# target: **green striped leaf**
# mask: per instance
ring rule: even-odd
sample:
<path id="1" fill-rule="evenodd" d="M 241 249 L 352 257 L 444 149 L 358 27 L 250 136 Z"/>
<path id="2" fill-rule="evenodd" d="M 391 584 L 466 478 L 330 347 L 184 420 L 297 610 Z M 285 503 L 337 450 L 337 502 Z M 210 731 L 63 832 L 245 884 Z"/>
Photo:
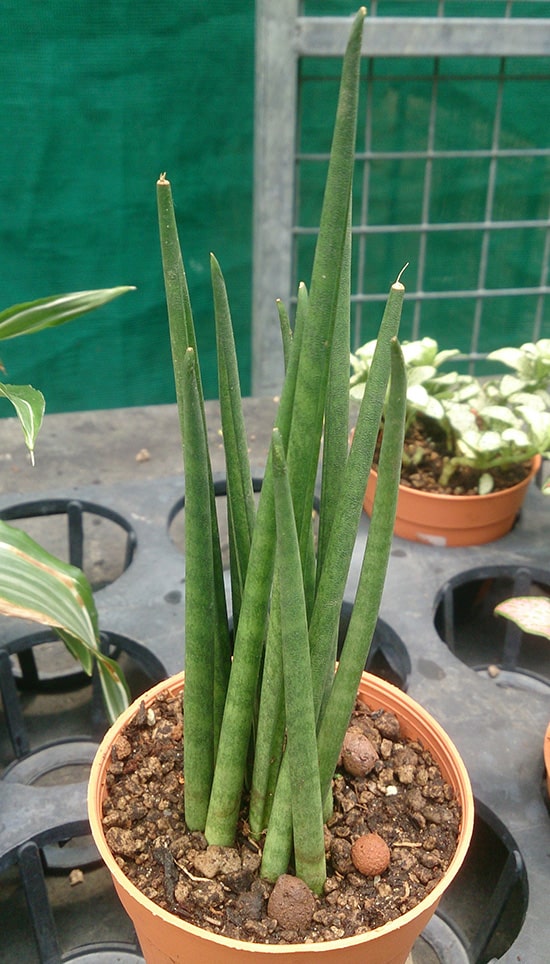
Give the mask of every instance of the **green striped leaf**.
<path id="1" fill-rule="evenodd" d="M 98 308 L 125 293 L 136 289 L 131 286 L 120 286 L 112 288 L 90 290 L 49 296 L 36 300 L 12 306 L 0 312 L 0 339 L 6 339 L 60 325 L 70 321 L 89 311 Z"/>
<path id="2" fill-rule="evenodd" d="M 34 444 L 42 423 L 45 409 L 45 399 L 41 392 L 33 388 L 29 385 L 17 386 L 0 383 L 0 395 L 6 398 L 13 404 L 22 427 L 26 444 L 31 455 L 31 459 L 34 465 Z"/>
<path id="3" fill-rule="evenodd" d="M 116 663 L 104 655 L 100 650 L 97 613 L 91 588 L 85 575 L 77 568 L 54 557 L 25 533 L 0 521 L 0 614 L 27 620 L 52 627 L 89 675 L 96 661 L 109 717 L 113 721 L 128 704 L 128 691 L 121 672 Z"/>

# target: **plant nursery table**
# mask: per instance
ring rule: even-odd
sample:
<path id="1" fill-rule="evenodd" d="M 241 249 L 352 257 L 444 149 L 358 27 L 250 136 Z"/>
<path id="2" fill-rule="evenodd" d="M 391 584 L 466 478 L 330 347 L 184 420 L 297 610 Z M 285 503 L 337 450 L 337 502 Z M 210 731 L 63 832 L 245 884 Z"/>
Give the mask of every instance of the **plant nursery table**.
<path id="1" fill-rule="evenodd" d="M 542 744 L 550 713 L 550 651 L 542 638 L 522 636 L 509 622 L 493 617 L 494 605 L 509 594 L 550 593 L 550 503 L 533 483 L 519 521 L 509 535 L 493 544 L 457 550 L 395 539 L 370 669 L 404 688 L 441 722 L 456 744 L 468 768 L 476 799 L 476 824 L 470 856 L 433 922 L 413 950 L 412 964 L 487 964 L 494 961 L 546 964 L 550 896 L 550 817 L 543 777 Z M 48 415 L 36 445 L 36 467 L 30 467 L 18 422 L 11 418 L 0 421 L 0 517 L 19 525 L 53 551 L 84 567 L 94 589 L 104 647 L 123 661 L 134 696 L 183 667 L 184 629 L 183 479 L 176 407 L 167 406 Z M 72 961 L 136 964 L 142 960 L 131 927 L 120 907 L 88 834 L 85 799 L 86 775 L 97 743 L 106 726 L 97 685 L 85 678 L 48 630 L 4 618 L 0 620 L 0 958 L 5 964 Z M 260 488 L 277 399 L 249 400 L 244 403 L 253 471 Z M 220 519 L 223 533 L 223 455 L 217 402 L 207 402 L 213 470 L 220 495 Z M 346 595 L 349 615 L 368 526 L 363 516 Z"/>

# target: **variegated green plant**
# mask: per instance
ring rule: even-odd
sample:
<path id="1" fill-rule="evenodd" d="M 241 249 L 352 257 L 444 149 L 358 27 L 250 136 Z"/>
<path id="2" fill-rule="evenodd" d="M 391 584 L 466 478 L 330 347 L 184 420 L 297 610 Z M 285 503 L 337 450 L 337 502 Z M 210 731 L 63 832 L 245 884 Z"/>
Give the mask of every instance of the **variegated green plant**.
<path id="1" fill-rule="evenodd" d="M 0 340 L 5 340 L 58 326 L 74 319 L 93 309 L 98 308 L 133 288 L 124 286 L 107 289 L 99 289 L 48 296 L 34 301 L 14 305 L 0 312 Z M 44 396 L 40 391 L 28 385 L 10 385 L 0 382 L 0 397 L 4 397 L 12 403 L 22 426 L 26 444 L 33 462 L 34 460 L 34 444 L 43 419 L 45 408 Z"/>
<path id="2" fill-rule="evenodd" d="M 454 371 L 440 371 L 441 367 L 459 354 L 458 349 L 440 350 L 435 339 L 425 338 L 402 345 L 407 375 L 407 428 L 418 418 L 437 424 L 444 433 L 449 454 L 444 460 L 439 481 L 442 487 L 447 486 L 458 466 L 468 466 L 481 472 L 478 489 L 480 495 L 492 491 L 494 481 L 491 471 L 497 468 L 505 469 L 528 460 L 539 454 L 550 455 L 550 340 L 545 339 L 516 348 L 503 348 L 489 354 L 487 358 L 507 365 L 515 370 L 515 374 L 489 378 L 479 378 Z M 351 397 L 360 398 L 371 364 L 374 344 L 370 341 L 350 356 L 353 373 L 350 380 Z M 420 461 L 425 451 L 419 446 L 416 453 L 403 453 L 403 462 Z"/>
<path id="3" fill-rule="evenodd" d="M 520 349 L 505 349 L 494 353 L 498 359 L 516 370 L 522 383 L 532 385 L 535 391 L 541 390 L 545 393 L 550 377 L 550 339 L 538 343 L 525 345 Z M 493 613 L 513 621 L 523 632 L 546 637 L 550 642 L 550 597 L 537 595 L 511 597 L 498 604 Z M 542 488 L 543 493 L 550 496 L 550 477 Z"/>
<path id="4" fill-rule="evenodd" d="M 254 502 L 230 312 L 222 274 L 215 258 L 211 260 L 217 338 L 220 402 L 226 463 L 234 646 L 232 654 L 196 338 L 169 182 L 163 174 L 157 185 L 160 236 L 185 468 L 185 554 L 186 558 L 184 807 L 188 828 L 203 831 L 209 844 L 232 845 L 246 785 L 250 804 L 247 817 L 253 836 L 264 838 L 261 875 L 273 881 L 292 865 L 313 891 L 321 891 L 325 877 L 323 820 L 331 806 L 331 782 L 376 623 L 392 538 L 404 428 L 405 374 L 397 335 L 404 288 L 399 280 L 392 285 L 351 447 L 348 453 L 351 231 L 350 220 L 362 29 L 365 8 L 355 18 L 345 58 L 322 215 L 309 291 L 301 284 L 293 333 L 283 307 L 281 314 L 286 372 L 258 506 Z M 376 500 L 353 612 L 337 670 L 335 666 L 339 618 L 388 382 L 390 386 Z M 323 437 L 318 539 L 313 539 L 312 514 Z"/>
<path id="5" fill-rule="evenodd" d="M 513 622 L 524 632 L 545 637 L 550 641 L 550 598 L 542 596 L 519 596 L 508 598 L 496 606 L 494 611 L 496 615 L 502 616 Z"/>
<path id="6" fill-rule="evenodd" d="M 51 626 L 89 675 L 97 664 L 109 719 L 114 720 L 129 702 L 126 684 L 117 664 L 101 653 L 96 610 L 91 589 L 85 575 L 78 569 L 54 557 L 23 532 L 0 521 L 0 611 L 2 615 L 17 617 Z M 0 312 L 0 339 L 7 339 L 66 323 L 93 309 L 101 306 L 133 288 L 117 287 L 56 295 L 11 307 Z M 27 385 L 11 385 L 0 383 L 0 395 L 12 403 L 20 421 L 31 459 L 34 463 L 34 446 L 44 415 L 45 401 L 41 391 Z"/>

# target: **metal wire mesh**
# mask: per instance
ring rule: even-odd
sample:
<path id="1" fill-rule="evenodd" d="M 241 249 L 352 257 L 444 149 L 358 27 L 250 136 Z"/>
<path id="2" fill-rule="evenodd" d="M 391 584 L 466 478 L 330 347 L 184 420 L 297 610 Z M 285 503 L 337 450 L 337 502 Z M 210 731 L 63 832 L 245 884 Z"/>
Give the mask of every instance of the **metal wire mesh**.
<path id="1" fill-rule="evenodd" d="M 548 312 L 550 233 L 548 94 L 550 93 L 550 3 L 492 0 L 474 7 L 481 16 L 465 16 L 472 3 L 440 2 L 415 5 L 420 16 L 387 17 L 388 10 L 407 13 L 414 5 L 372 2 L 365 32 L 363 81 L 353 211 L 353 346 L 373 337 L 388 287 L 406 261 L 411 262 L 404 279 L 408 290 L 402 338 L 436 337 L 444 347 L 458 347 L 471 368 L 493 348 L 550 335 Z M 328 158 L 341 55 L 350 20 L 341 17 L 317 17 L 319 4 L 307 3 L 295 22 L 296 92 L 294 114 L 276 110 L 275 125 L 285 150 L 293 149 L 291 196 L 286 202 L 279 191 L 281 211 L 289 204 L 285 234 L 280 233 L 279 248 L 287 245 L 291 253 L 286 271 L 289 285 L 277 291 L 292 304 L 298 280 L 308 279 Z M 256 351 L 255 393 L 268 386 L 276 367 L 271 359 L 266 367 Z M 267 286 L 270 279 L 286 285 L 283 272 L 270 276 L 269 263 L 262 268 Z M 255 325 L 264 329 L 274 321 L 255 316 Z M 292 136 L 281 137 L 282 124 L 294 130 Z M 329 13 L 343 4 L 322 4 Z M 264 110 L 263 122 L 270 123 L 269 113 Z M 263 184 L 257 168 L 256 186 Z M 264 338 L 255 334 L 260 349 Z"/>

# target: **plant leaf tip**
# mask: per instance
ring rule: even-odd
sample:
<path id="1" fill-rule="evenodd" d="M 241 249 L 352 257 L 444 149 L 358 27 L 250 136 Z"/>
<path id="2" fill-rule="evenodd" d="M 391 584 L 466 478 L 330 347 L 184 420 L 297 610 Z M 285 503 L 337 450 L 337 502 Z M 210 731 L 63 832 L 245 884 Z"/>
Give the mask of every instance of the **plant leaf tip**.
<path id="1" fill-rule="evenodd" d="M 404 286 L 402 282 L 401 283 L 401 278 L 404 273 L 409 266 L 409 262 L 407 262 L 400 271 L 398 276 L 395 282 L 391 287 L 395 290 L 404 290 Z"/>

